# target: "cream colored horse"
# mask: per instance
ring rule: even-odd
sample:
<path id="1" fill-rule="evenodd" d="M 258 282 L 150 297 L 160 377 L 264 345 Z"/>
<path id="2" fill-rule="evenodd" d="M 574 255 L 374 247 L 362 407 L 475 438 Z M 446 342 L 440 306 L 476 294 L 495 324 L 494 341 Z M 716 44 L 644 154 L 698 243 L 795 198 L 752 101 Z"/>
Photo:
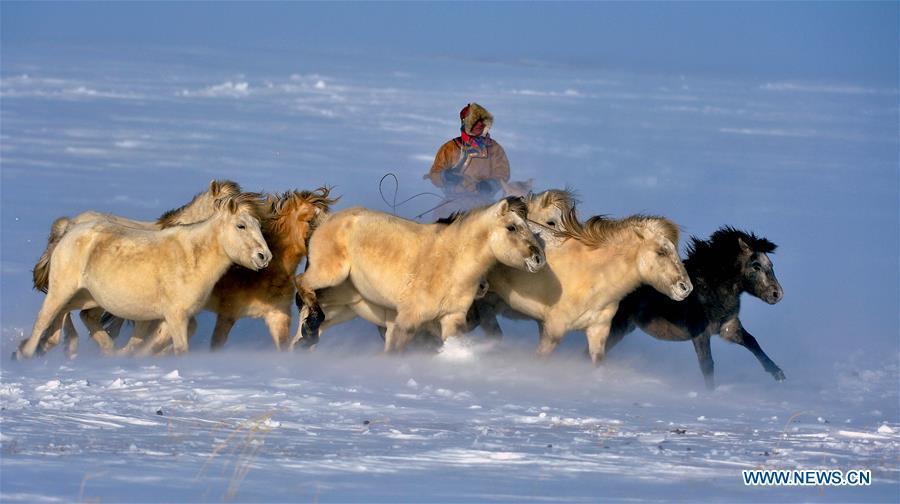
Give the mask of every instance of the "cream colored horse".
<path id="1" fill-rule="evenodd" d="M 55 246 L 67 231 L 76 225 L 91 222 L 105 222 L 125 227 L 148 230 L 157 230 L 176 225 L 195 223 L 209 218 L 215 211 L 217 201 L 233 197 L 241 193 L 241 188 L 237 183 L 229 180 L 212 180 L 207 190 L 194 196 L 190 202 L 176 209 L 166 211 L 157 221 L 142 221 L 94 211 L 86 211 L 72 218 L 64 217 L 59 218 L 52 224 L 47 246 L 33 269 L 33 278 L 34 288 L 46 293 L 48 289 L 50 266 L 50 262 Z M 41 352 L 47 352 L 60 343 L 62 329 L 65 328 L 67 356 L 73 357 L 77 349 L 78 334 L 67 311 L 52 323 L 40 344 Z M 96 308 L 79 312 L 81 319 L 104 353 L 110 353 L 114 347 L 114 343 L 101 322 L 102 309 Z M 117 333 L 121 326 L 122 318 L 113 323 L 113 330 Z"/>
<path id="2" fill-rule="evenodd" d="M 288 347 L 290 335 L 291 313 L 294 296 L 294 278 L 298 264 L 307 255 L 307 243 L 310 233 L 337 200 L 330 197 L 330 188 L 322 187 L 314 191 L 289 191 L 277 196 L 269 195 L 262 224 L 263 233 L 273 255 L 270 267 L 258 272 L 236 267 L 231 268 L 218 282 L 203 307 L 218 314 L 210 346 L 215 350 L 224 345 L 230 330 L 238 319 L 245 317 L 261 318 L 265 321 L 276 348 L 282 351 Z M 163 327 L 158 328 L 150 341 L 143 341 L 143 334 L 152 331 L 152 327 L 138 327 L 121 354 L 149 354 L 162 350 L 169 341 Z"/>
<path id="3" fill-rule="evenodd" d="M 320 320 L 343 320 L 353 316 L 353 310 L 343 302 L 345 298 L 340 295 L 325 295 L 324 313 L 320 319 L 308 325 L 309 333 L 305 334 L 304 325 L 311 314 L 321 314 L 316 298 L 317 291 L 336 287 L 349 290 L 351 302 L 358 298 L 397 314 L 385 339 L 385 351 L 402 351 L 417 328 L 429 323 L 439 323 L 443 340 L 460 333 L 464 327 L 467 312 L 478 291 L 480 282 L 485 273 L 496 264 L 504 264 L 517 269 L 534 272 L 544 267 L 545 259 L 541 246 L 526 224 L 527 207 L 521 199 L 511 198 L 462 214 L 451 224 L 419 224 L 384 213 L 355 208 L 333 214 L 313 233 L 310 244 L 309 269 L 298 278 L 298 294 L 303 303 L 300 326 L 291 346 L 306 337 L 305 345 L 317 341 Z"/>
<path id="4" fill-rule="evenodd" d="M 528 193 L 525 198 L 527 206 L 527 219 L 530 229 L 545 242 L 556 243 L 561 240 L 553 232 L 562 230 L 562 218 L 574 208 L 577 200 L 573 192 L 567 189 L 551 189 L 536 194 Z M 326 296 L 328 304 L 347 306 L 345 310 L 333 310 L 328 313 L 321 330 L 358 316 L 378 326 L 382 339 L 386 339 L 386 331 L 392 324 L 396 316 L 395 312 L 367 301 L 354 289 L 352 283 L 346 282 L 339 286 L 327 289 L 320 295 Z M 480 290 L 467 316 L 467 332 L 472 331 L 478 323 L 490 337 L 502 338 L 502 331 L 496 319 L 496 314 L 501 307 L 495 306 L 499 301 L 494 294 L 485 298 L 489 287 L 486 277 L 481 281 Z M 417 332 L 416 339 L 422 339 L 430 337 L 440 338 L 440 327 L 436 324 L 431 324 Z M 438 221 L 447 224 L 452 223 L 459 215 L 455 214 Z"/>
<path id="5" fill-rule="evenodd" d="M 683 300 L 692 290 L 690 279 L 678 255 L 678 228 L 671 222 L 660 217 L 633 216 L 618 221 L 595 216 L 582 225 L 573 210 L 563 217 L 560 244 L 546 246 L 548 267 L 541 272 L 526 275 L 514 269 L 498 266 L 488 273 L 489 288 L 514 310 L 538 321 L 540 328 L 540 341 L 537 351 L 542 357 L 551 354 L 567 331 L 586 330 L 590 358 L 595 364 L 603 358 L 611 321 L 616 312 L 619 301 L 641 284 L 648 284 L 674 300 Z"/>
<path id="6" fill-rule="evenodd" d="M 84 222 L 67 231 L 57 244 L 50 260 L 49 287 L 47 296 L 38 314 L 31 336 L 20 344 L 16 357 L 27 358 L 33 355 L 45 331 L 60 314 L 76 309 L 102 308 L 119 317 L 131 320 L 165 320 L 177 354 L 187 352 L 188 321 L 200 310 L 216 282 L 233 262 L 257 270 L 269 265 L 271 254 L 262 235 L 256 213 L 257 195 L 242 195 L 219 201 L 213 217 L 196 224 L 179 226 L 159 231 L 132 228 L 106 221 Z"/>

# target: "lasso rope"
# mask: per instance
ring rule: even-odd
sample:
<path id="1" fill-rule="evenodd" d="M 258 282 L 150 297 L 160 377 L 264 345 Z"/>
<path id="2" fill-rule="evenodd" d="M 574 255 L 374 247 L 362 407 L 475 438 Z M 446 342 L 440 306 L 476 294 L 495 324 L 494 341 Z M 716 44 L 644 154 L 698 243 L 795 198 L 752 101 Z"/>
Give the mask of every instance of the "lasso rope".
<path id="1" fill-rule="evenodd" d="M 397 201 L 399 190 L 399 180 L 395 173 L 389 171 L 379 180 L 379 192 L 383 201 L 391 210 L 395 216 L 397 213 L 397 208 L 416 198 L 427 195 L 436 197 L 444 200 L 445 196 L 432 192 L 421 192 L 414 195 L 399 202 Z M 392 199 L 389 201 L 385 194 L 383 184 L 389 177 L 393 179 L 395 185 Z M 414 217 L 418 219 L 430 212 L 454 201 L 455 200 L 447 200 L 432 208 Z"/>

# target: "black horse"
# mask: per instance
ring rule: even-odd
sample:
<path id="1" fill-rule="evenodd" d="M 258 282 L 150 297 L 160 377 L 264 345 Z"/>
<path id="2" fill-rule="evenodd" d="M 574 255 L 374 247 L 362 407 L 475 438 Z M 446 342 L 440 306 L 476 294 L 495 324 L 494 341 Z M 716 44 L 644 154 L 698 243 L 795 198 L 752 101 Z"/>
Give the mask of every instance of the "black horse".
<path id="1" fill-rule="evenodd" d="M 746 292 L 772 305 L 783 299 L 783 291 L 775 276 L 772 264 L 767 254 L 774 252 L 776 245 L 764 238 L 729 227 L 723 227 L 713 233 L 707 241 L 692 237 L 685 265 L 694 287 L 688 298 L 680 302 L 673 301 L 649 287 L 642 286 L 622 300 L 613 321 L 606 347 L 607 351 L 637 327 L 655 338 L 674 341 L 692 341 L 708 388 L 714 388 L 714 365 L 710 349 L 710 336 L 717 334 L 726 340 L 743 346 L 753 353 L 765 370 L 779 382 L 785 379 L 784 373 L 764 352 L 755 338 L 743 328 L 739 317 L 741 293 Z"/>

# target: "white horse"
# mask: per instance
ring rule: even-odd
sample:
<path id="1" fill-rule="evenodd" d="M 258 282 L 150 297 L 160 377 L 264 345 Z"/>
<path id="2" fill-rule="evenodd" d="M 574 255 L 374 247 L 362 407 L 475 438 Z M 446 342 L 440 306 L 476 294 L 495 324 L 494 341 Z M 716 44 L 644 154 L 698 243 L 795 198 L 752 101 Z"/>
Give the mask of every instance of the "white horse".
<path id="1" fill-rule="evenodd" d="M 267 267 L 271 253 L 262 235 L 257 215 L 258 195 L 242 195 L 217 202 L 215 213 L 206 221 L 160 230 L 148 230 L 125 226 L 106 220 L 85 222 L 69 229 L 56 245 L 50 261 L 48 293 L 39 312 L 30 337 L 20 344 L 16 358 L 29 358 L 33 355 L 46 329 L 63 313 L 76 309 L 102 308 L 121 318 L 138 321 L 163 319 L 168 326 L 176 353 L 187 352 L 188 321 L 202 308 L 214 285 L 233 263 L 257 270 Z"/>

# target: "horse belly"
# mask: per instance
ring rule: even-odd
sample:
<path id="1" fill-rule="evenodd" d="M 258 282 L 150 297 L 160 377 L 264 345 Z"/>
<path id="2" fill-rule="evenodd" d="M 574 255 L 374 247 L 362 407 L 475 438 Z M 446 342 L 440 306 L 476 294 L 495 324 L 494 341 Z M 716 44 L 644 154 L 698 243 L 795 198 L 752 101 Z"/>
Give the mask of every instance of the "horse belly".
<path id="1" fill-rule="evenodd" d="M 366 300 L 377 305 L 393 309 L 396 309 L 396 293 L 392 292 L 390 282 L 380 278 L 376 278 L 358 270 L 351 270 L 350 278 L 353 285 L 362 297 Z"/>
<path id="2" fill-rule="evenodd" d="M 142 286 L 123 281 L 101 281 L 88 275 L 85 281 L 85 288 L 97 304 L 118 317 L 130 320 L 152 320 L 162 318 L 162 314 L 159 308 L 160 299 L 157 290 L 152 286 Z"/>

